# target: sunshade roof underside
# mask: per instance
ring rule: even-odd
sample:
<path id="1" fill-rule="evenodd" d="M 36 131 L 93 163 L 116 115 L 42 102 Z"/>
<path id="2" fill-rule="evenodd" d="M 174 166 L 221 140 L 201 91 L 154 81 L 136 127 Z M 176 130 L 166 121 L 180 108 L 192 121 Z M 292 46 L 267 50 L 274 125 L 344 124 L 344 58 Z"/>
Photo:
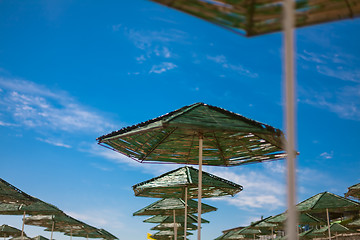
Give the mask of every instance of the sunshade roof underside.
<path id="1" fill-rule="evenodd" d="M 280 31 L 282 30 L 283 0 L 239 0 L 237 1 L 229 0 L 154 0 L 153 1 L 187 13 L 218 25 L 242 35 L 249 36 L 255 36 Z M 360 14 L 360 0 L 295 0 L 295 23 L 296 27 L 300 27 L 338 20 L 358 17 Z"/>

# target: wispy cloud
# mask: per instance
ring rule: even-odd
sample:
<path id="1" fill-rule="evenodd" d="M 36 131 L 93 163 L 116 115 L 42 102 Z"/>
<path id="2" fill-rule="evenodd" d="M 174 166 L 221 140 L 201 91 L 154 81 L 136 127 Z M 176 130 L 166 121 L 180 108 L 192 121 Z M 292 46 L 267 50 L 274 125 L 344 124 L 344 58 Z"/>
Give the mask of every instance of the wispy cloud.
<path id="1" fill-rule="evenodd" d="M 227 69 L 236 72 L 237 74 L 252 78 L 257 78 L 258 76 L 258 74 L 253 72 L 242 65 L 240 64 L 234 64 L 229 62 L 227 58 L 224 55 L 210 56 L 208 54 L 207 59 L 209 60 L 216 63 L 221 65 L 224 69 Z"/>
<path id="2" fill-rule="evenodd" d="M 164 72 L 168 71 L 177 67 L 178 66 L 173 63 L 169 62 L 164 62 L 158 65 L 153 65 L 150 71 L 149 72 L 149 73 L 153 73 L 160 74 Z"/>
<path id="3" fill-rule="evenodd" d="M 51 90 L 45 87 L 29 81 L 11 78 L 4 78 L 0 77 L 0 87 L 2 91 L 0 94 L 0 111 L 2 115 L 7 117 L 7 121 L 0 121 L 5 122 L 7 126 L 14 125 L 37 129 L 43 129 L 70 132 L 76 131 L 98 133 L 104 132 L 106 130 L 114 128 L 114 125 L 105 119 L 98 113 L 78 103 L 65 92 Z"/>
<path id="4" fill-rule="evenodd" d="M 324 90 L 321 93 L 319 90 L 305 89 L 300 89 L 300 102 L 307 104 L 312 105 L 319 108 L 325 109 L 336 114 L 341 118 L 352 120 L 360 121 L 360 85 L 353 86 L 346 86 L 342 88 L 339 88 L 332 92 Z"/>
<path id="5" fill-rule="evenodd" d="M 108 228 L 117 229 L 122 228 L 124 227 L 124 223 L 123 223 L 118 220 L 119 215 L 119 212 L 117 212 L 112 209 L 113 210 L 108 210 L 104 209 L 96 210 L 93 209 L 89 212 L 82 212 L 66 211 L 66 213 L 70 216 L 85 222 L 91 225 L 104 228 Z"/>
<path id="6" fill-rule="evenodd" d="M 59 140 L 52 140 L 48 139 L 36 138 L 38 140 L 42 142 L 48 143 L 48 144 L 60 147 L 69 148 L 71 148 L 71 146 L 62 142 Z"/>
<path id="7" fill-rule="evenodd" d="M 320 156 L 321 157 L 324 159 L 332 159 L 334 154 L 334 153 L 332 150 L 330 153 L 326 152 L 321 153 Z"/>
<path id="8" fill-rule="evenodd" d="M 285 206 L 284 195 L 285 197 L 285 186 L 281 178 L 277 178 L 272 175 L 268 175 L 264 174 L 264 170 L 256 172 L 257 171 L 251 171 L 244 173 L 237 173 L 230 169 L 220 171 L 213 168 L 212 173 L 216 175 L 230 180 L 245 187 L 242 192 L 233 197 L 229 197 L 217 198 L 216 201 L 225 201 L 242 209 L 260 209 L 264 208 L 274 210 Z"/>
<path id="9" fill-rule="evenodd" d="M 360 62 L 360 58 L 352 54 L 348 54 L 344 52 L 335 52 L 332 50 L 325 54 L 324 53 L 312 52 L 305 50 L 297 55 L 301 65 L 307 69 L 315 67 L 315 71 L 320 74 L 333 78 L 345 81 L 360 83 L 360 71 L 355 63 Z"/>

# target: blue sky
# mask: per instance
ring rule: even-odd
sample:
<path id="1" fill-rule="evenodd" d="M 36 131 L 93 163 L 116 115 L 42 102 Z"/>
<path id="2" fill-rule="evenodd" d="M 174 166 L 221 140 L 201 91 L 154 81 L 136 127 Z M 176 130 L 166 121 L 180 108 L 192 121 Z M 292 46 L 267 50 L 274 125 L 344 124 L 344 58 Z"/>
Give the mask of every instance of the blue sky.
<path id="1" fill-rule="evenodd" d="M 106 229 L 122 239 L 145 239 L 153 224 L 143 223 L 144 217 L 133 217 L 132 213 L 157 200 L 134 197 L 131 186 L 180 166 L 174 165 L 140 164 L 96 144 L 96 138 L 111 131 L 153 118 L 191 103 L 202 102 L 221 107 L 283 130 L 282 101 L 282 34 L 278 33 L 252 38 L 245 38 L 198 19 L 145 0 L 99 2 L 95 1 L 0 1 L 0 127 L 1 161 L 0 176 L 25 192 L 55 205 L 70 215 L 97 227 Z M 355 19 L 303 28 L 296 31 L 297 92 L 298 114 L 298 201 L 302 200 L 326 190 L 343 196 L 349 186 L 359 182 L 360 152 L 358 145 L 358 134 L 360 130 L 360 58 L 359 38 L 360 19 Z M 205 167 L 204 170 L 243 185 L 245 190 L 232 198 L 207 199 L 203 201 L 216 207 L 219 211 L 202 215 L 212 223 L 203 225 L 203 239 L 212 239 L 220 235 L 222 230 L 248 224 L 254 220 L 285 211 L 285 184 L 284 161 L 229 168 Z M 0 216 L 1 222 L 21 228 L 20 216 Z M 50 237 L 42 228 L 24 226 L 29 236 L 43 235 Z M 54 236 L 58 240 L 69 238 L 59 233 Z"/>

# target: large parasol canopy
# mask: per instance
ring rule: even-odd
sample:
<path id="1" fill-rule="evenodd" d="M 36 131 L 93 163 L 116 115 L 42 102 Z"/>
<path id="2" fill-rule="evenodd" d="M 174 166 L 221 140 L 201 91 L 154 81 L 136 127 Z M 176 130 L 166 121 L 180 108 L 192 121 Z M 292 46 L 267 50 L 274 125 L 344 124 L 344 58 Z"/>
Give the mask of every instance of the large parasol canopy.
<path id="1" fill-rule="evenodd" d="M 161 239 L 165 238 L 169 239 L 173 239 L 174 233 L 172 230 L 164 230 L 160 231 L 154 234 L 152 234 L 152 237 L 156 239 Z M 176 238 L 180 239 L 178 238 L 183 238 L 183 235 L 180 235 Z M 190 232 L 187 232 L 187 235 L 194 235 Z"/>
<path id="2" fill-rule="evenodd" d="M 6 238 L 11 237 L 17 237 L 21 236 L 21 233 L 22 231 L 18 229 L 5 224 L 4 224 L 0 226 L 0 237 Z"/>
<path id="3" fill-rule="evenodd" d="M 33 203 L 37 201 L 37 199 L 27 194 L 9 183 L 4 180 L 0 178 L 0 203 L 14 203 L 25 204 L 29 204 Z"/>
<path id="4" fill-rule="evenodd" d="M 81 231 L 73 231 L 72 233 L 66 232 L 65 231 L 65 235 L 73 236 L 77 237 L 94 238 L 100 238 L 108 240 L 113 240 L 118 239 L 118 238 L 106 231 L 102 229 L 98 229 L 94 231 L 79 230 Z"/>
<path id="5" fill-rule="evenodd" d="M 327 227 L 328 232 L 329 240 L 331 240 L 330 217 L 330 215 L 336 218 L 349 214 L 350 215 L 358 214 L 360 210 L 360 204 L 354 201 L 345 198 L 335 194 L 327 192 L 322 192 L 311 197 L 307 199 L 296 205 L 299 212 L 307 212 L 316 215 L 326 215 L 327 223 L 328 229 Z"/>
<path id="6" fill-rule="evenodd" d="M 157 216 L 154 216 L 144 220 L 143 222 L 150 223 L 173 223 L 173 217 L 171 216 L 159 215 L 155 215 Z M 197 222 L 197 218 L 193 215 L 192 214 L 188 214 L 187 219 L 187 223 L 191 223 L 189 224 L 195 223 Z M 183 216 L 176 216 L 176 223 L 184 223 L 185 219 L 185 217 Z M 201 219 L 201 222 L 204 223 L 209 223 L 209 221 L 204 219 Z"/>
<path id="7" fill-rule="evenodd" d="M 154 226 L 156 227 L 151 228 L 151 230 L 169 230 L 174 229 L 174 225 L 176 225 L 176 228 L 179 230 L 184 230 L 184 228 L 185 224 L 183 223 L 161 223 L 161 224 Z M 197 226 L 193 224 L 187 224 L 186 230 L 196 230 L 197 228 Z"/>
<path id="8" fill-rule="evenodd" d="M 172 215 L 176 212 L 176 215 L 184 215 L 185 207 L 185 201 L 180 198 L 166 198 L 159 200 L 133 213 L 133 216 L 150 215 Z M 190 213 L 196 213 L 197 211 L 197 202 L 193 200 L 188 200 L 187 206 L 188 210 L 186 210 Z M 202 203 L 202 213 L 205 213 L 218 210 L 216 208 L 206 204 Z"/>
<path id="9" fill-rule="evenodd" d="M 31 238 L 34 240 L 49 240 L 49 239 L 43 236 L 39 235 L 38 236 Z"/>
<path id="10" fill-rule="evenodd" d="M 22 235 L 23 237 L 24 227 L 24 222 L 25 216 L 26 214 L 31 215 L 39 215 L 43 214 L 50 215 L 54 214 L 59 215 L 65 214 L 62 211 L 53 205 L 49 204 L 38 199 L 35 200 L 37 201 L 28 205 L 27 205 L 16 203 L 0 203 L 0 214 L 3 215 L 23 215 Z"/>
<path id="11" fill-rule="evenodd" d="M 193 0 L 152 0 L 195 16 L 226 28 L 239 34 L 247 36 L 254 36 L 283 30 L 282 29 L 282 21 L 283 1 L 279 0 L 273 0 L 241 1 L 219 0 L 215 1 Z M 314 0 L 296 0 L 295 9 L 295 26 L 300 27 L 337 20 L 356 17 L 360 16 L 360 0 L 350 0 L 352 1 L 342 0 L 333 1 L 325 0 L 320 1 Z"/>
<path id="12" fill-rule="evenodd" d="M 302 225 L 321 225 L 326 223 L 324 221 L 320 219 L 315 217 L 308 213 L 300 213 L 298 216 L 298 223 Z M 287 213 L 285 212 L 269 218 L 265 220 L 268 223 L 275 223 L 283 225 L 285 224 L 287 217 Z"/>
<path id="13" fill-rule="evenodd" d="M 48 229 L 51 229 L 51 236 L 50 240 L 54 239 L 53 238 L 53 231 L 60 231 L 63 229 L 72 229 L 76 228 L 78 229 L 82 229 L 88 225 L 65 214 L 60 214 L 62 215 L 38 215 L 24 218 L 24 223 L 28 225 L 39 226 L 44 227 Z"/>
<path id="14" fill-rule="evenodd" d="M 355 199 L 360 200 L 360 183 L 356 184 L 348 188 L 348 192 L 345 195 L 345 197 L 351 197 Z"/>
<path id="15" fill-rule="evenodd" d="M 195 164 L 199 164 L 199 137 L 203 138 L 203 160 L 202 164 L 206 165 L 223 166 L 230 166 L 275 160 L 284 158 L 283 145 L 283 135 L 280 130 L 221 108 L 201 103 L 197 103 L 181 108 L 164 115 L 132 126 L 123 128 L 119 130 L 106 135 L 102 136 L 97 139 L 99 144 L 121 153 L 139 162 L 145 162 Z"/>
<path id="16" fill-rule="evenodd" d="M 146 181 L 137 184 L 132 187 L 136 196 L 151 197 L 163 198 L 164 197 L 171 197 L 184 198 L 186 193 L 188 198 L 192 199 L 198 197 L 198 180 L 199 170 L 189 166 L 185 166 L 171 171 Z M 243 190 L 243 186 L 237 184 L 209 173 L 202 171 L 202 198 L 217 197 L 229 195 L 233 196 Z"/>
<path id="17" fill-rule="evenodd" d="M 99 144 L 106 147 L 123 154 L 140 162 L 170 163 L 195 164 L 199 164 L 198 189 L 198 239 L 201 240 L 201 215 L 202 165 L 231 166 L 277 160 L 285 157 L 283 146 L 284 136 L 280 130 L 221 108 L 201 103 L 197 103 L 181 108 L 156 118 L 128 127 L 123 128 L 119 130 L 106 135 L 102 136 L 97 139 Z"/>

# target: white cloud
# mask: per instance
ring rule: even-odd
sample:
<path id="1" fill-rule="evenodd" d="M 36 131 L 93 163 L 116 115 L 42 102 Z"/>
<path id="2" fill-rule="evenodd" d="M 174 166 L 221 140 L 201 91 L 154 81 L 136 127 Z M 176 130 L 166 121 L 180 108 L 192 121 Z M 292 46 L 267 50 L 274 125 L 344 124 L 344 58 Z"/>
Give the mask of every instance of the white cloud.
<path id="1" fill-rule="evenodd" d="M 222 65 L 223 68 L 231 70 L 241 75 L 252 78 L 257 78 L 258 76 L 258 74 L 253 72 L 242 65 L 240 64 L 234 64 L 230 63 L 224 55 L 210 56 L 208 54 L 207 59 L 216 63 Z"/>
<path id="2" fill-rule="evenodd" d="M 230 169 L 222 170 L 212 169 L 211 173 L 229 180 L 239 184 L 244 187 L 243 191 L 239 193 L 233 197 L 225 197 L 213 199 L 211 200 L 220 201 L 225 201 L 242 209 L 260 209 L 264 208 L 274 210 L 285 206 L 285 186 L 282 181 L 281 177 L 276 177 L 277 174 L 265 174 L 269 171 L 263 170 L 258 172 L 252 171 L 238 174 Z"/>
<path id="3" fill-rule="evenodd" d="M 13 126 L 18 126 L 16 124 L 12 123 L 10 123 L 4 122 L 0 120 L 0 126 L 6 126 L 4 127 Z"/>
<path id="4" fill-rule="evenodd" d="M 317 66 L 317 69 L 318 73 L 331 77 L 339 79 L 344 81 L 348 81 L 353 82 L 360 83 L 360 70 L 352 69 L 344 69 L 344 67 L 339 67 L 335 68 L 323 65 L 324 66 Z"/>
<path id="5" fill-rule="evenodd" d="M 95 210 L 93 209 L 89 212 L 82 212 L 66 211 L 67 214 L 72 217 L 76 219 L 78 219 L 87 223 L 91 225 L 96 226 L 99 228 L 110 228 L 117 229 L 125 227 L 123 223 L 118 220 L 118 214 L 120 213 L 113 210 L 105 210 L 107 209 L 99 210 Z"/>
<path id="6" fill-rule="evenodd" d="M 309 63 L 313 66 L 316 66 L 316 71 L 320 74 L 330 77 L 345 81 L 360 83 L 360 72 L 357 67 L 356 62 L 359 62 L 360 60 L 357 56 L 351 54 L 347 54 L 343 52 L 338 53 L 337 51 L 335 54 L 334 50 L 325 54 L 321 53 L 314 52 L 310 52 L 306 50 L 302 51 L 304 52 L 298 54 L 299 59 L 303 61 L 303 63 Z M 308 69 L 310 66 L 302 64 L 304 68 Z"/>
<path id="7" fill-rule="evenodd" d="M 184 41 L 186 37 L 186 33 L 182 31 L 174 29 L 170 29 L 166 31 L 161 31 L 141 30 L 129 29 L 125 28 L 125 35 L 134 43 L 137 48 L 144 50 L 151 49 L 155 49 L 168 43 L 175 42 Z"/>
<path id="8" fill-rule="evenodd" d="M 164 62 L 158 65 L 153 65 L 150 71 L 149 72 L 149 73 L 153 73 L 160 74 L 169 70 L 173 69 L 177 67 L 178 66 L 170 62 Z"/>
<path id="9" fill-rule="evenodd" d="M 335 89 L 337 90 L 333 92 L 325 91 L 321 92 L 309 89 L 302 89 L 301 91 L 300 102 L 307 104 L 312 105 L 319 108 L 325 109 L 336 114 L 341 118 L 353 120 L 360 121 L 360 85 L 356 85 L 354 86 L 348 86 L 341 88 Z"/>
<path id="10" fill-rule="evenodd" d="M 114 125 L 109 122 L 96 112 L 78 103 L 65 92 L 61 91 L 54 91 L 50 90 L 45 87 L 29 81 L 10 78 L 0 78 L 0 87 L 4 90 L 0 95 L 0 112 L 12 120 L 7 123 L 8 127 L 9 124 L 44 130 L 59 130 L 67 132 L 80 131 L 84 133 L 88 132 L 99 133 L 109 129 L 113 129 Z"/>
<path id="11" fill-rule="evenodd" d="M 62 143 L 60 140 L 53 140 L 47 139 L 37 138 L 37 140 L 50 144 L 55 146 L 67 148 L 71 148 L 71 146 L 67 144 Z"/>
<path id="12" fill-rule="evenodd" d="M 324 159 L 332 159 L 334 154 L 332 150 L 330 153 L 326 152 L 321 153 L 320 156 Z"/>

